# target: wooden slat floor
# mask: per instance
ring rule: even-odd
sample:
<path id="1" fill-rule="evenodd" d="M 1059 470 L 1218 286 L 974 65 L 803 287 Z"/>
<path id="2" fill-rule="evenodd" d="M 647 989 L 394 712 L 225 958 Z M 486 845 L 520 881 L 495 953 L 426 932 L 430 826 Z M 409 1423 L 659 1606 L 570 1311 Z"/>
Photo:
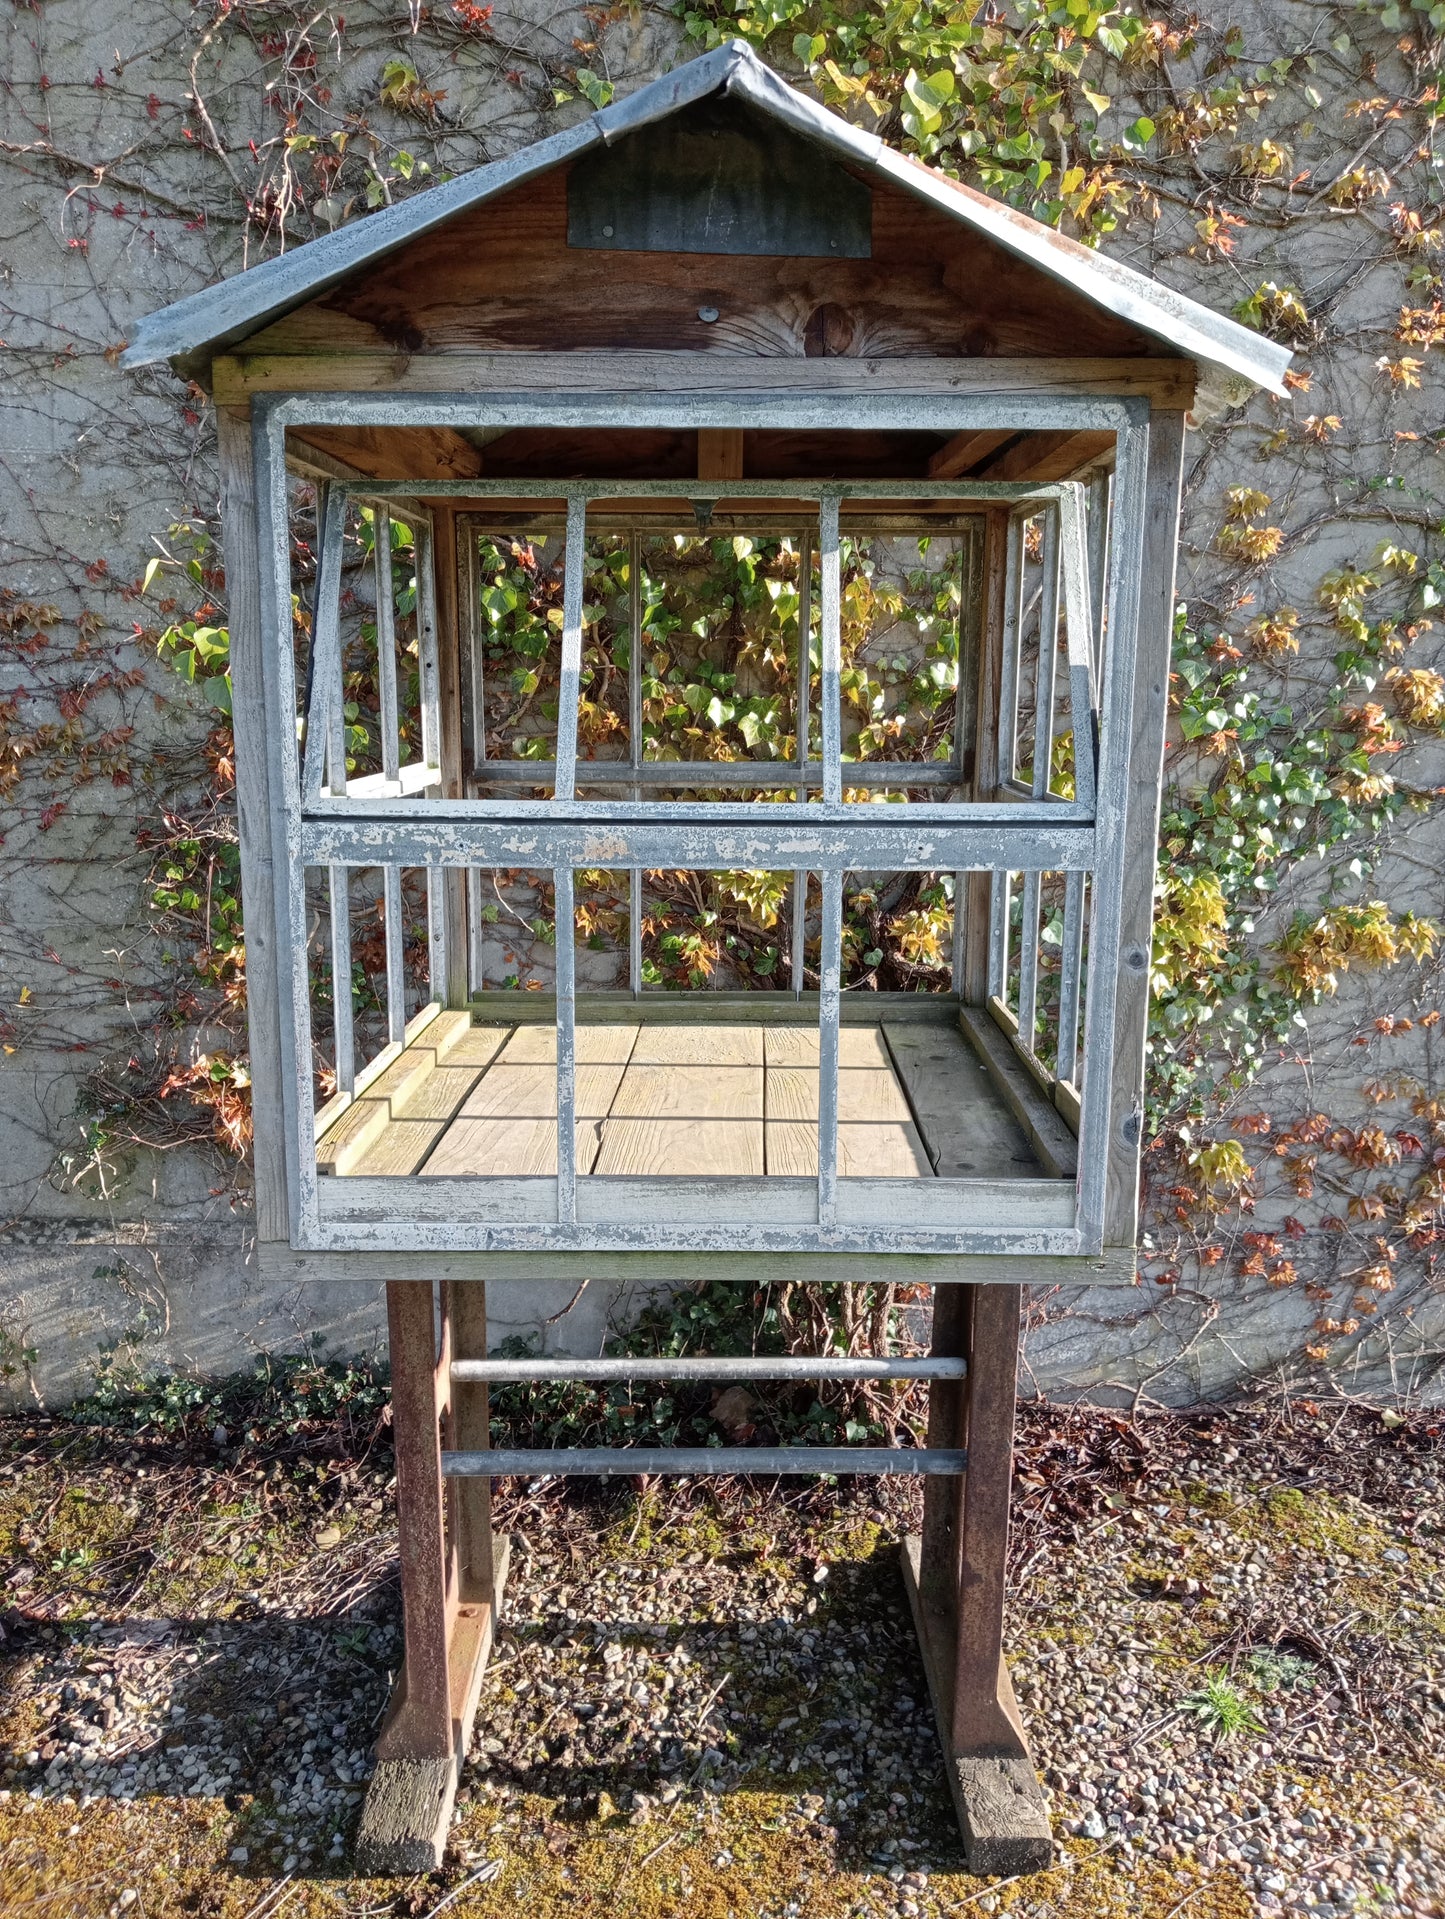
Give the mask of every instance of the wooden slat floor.
<path id="1" fill-rule="evenodd" d="M 812 1176 L 817 1173 L 818 1031 L 798 1025 L 617 1023 L 576 1027 L 577 1168 L 579 1175 Z M 550 1025 L 474 1025 L 466 1012 L 444 1012 L 327 1128 L 318 1145 L 318 1170 L 335 1175 L 546 1176 L 556 1174 L 555 1031 Z M 887 1022 L 840 1028 L 839 1174 L 902 1179 L 1041 1177 L 1042 1169 L 972 1048 L 951 1026 Z"/>

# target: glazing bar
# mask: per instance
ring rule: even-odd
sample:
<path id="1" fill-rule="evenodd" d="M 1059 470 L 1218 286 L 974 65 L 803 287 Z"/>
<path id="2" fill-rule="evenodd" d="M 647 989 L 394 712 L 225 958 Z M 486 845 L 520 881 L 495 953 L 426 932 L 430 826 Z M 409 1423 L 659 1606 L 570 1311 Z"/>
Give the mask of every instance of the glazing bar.
<path id="1" fill-rule="evenodd" d="M 446 874 L 441 866 L 427 866 L 426 873 L 428 937 L 428 980 L 430 998 L 448 1004 L 448 965 L 446 897 Z"/>
<path id="2" fill-rule="evenodd" d="M 795 684 L 795 755 L 800 773 L 806 776 L 810 755 L 811 647 L 812 629 L 812 542 L 811 533 L 805 532 L 800 539 Z"/>
<path id="3" fill-rule="evenodd" d="M 388 1041 L 404 1044 L 406 1021 L 403 906 L 400 866 L 388 865 L 382 868 L 385 955 L 386 961 Z"/>
<path id="4" fill-rule="evenodd" d="M 1019 954 L 1020 964 L 1018 994 L 1019 1040 L 1030 1052 L 1034 1052 L 1036 1035 L 1041 875 L 1036 871 L 1028 871 L 1023 876 Z"/>
<path id="5" fill-rule="evenodd" d="M 1085 876 L 1082 872 L 1070 872 L 1066 877 L 1061 960 L 1060 993 L 1055 1074 L 1059 1081 L 1073 1082 L 1076 1070 L 1081 989 Z"/>
<path id="6" fill-rule="evenodd" d="M 462 875 L 466 896 L 468 956 L 468 989 L 472 994 L 484 990 L 485 983 L 482 959 L 483 929 L 481 889 L 482 875 L 478 868 L 466 868 Z"/>
<path id="7" fill-rule="evenodd" d="M 1107 567 L 1113 487 L 1111 474 L 1106 470 L 1096 474 L 1089 485 L 1087 543 L 1090 604 L 1095 645 L 1094 650 L 1096 669 L 1101 668 L 1104 619 L 1107 602 Z"/>
<path id="8" fill-rule="evenodd" d="M 792 890 L 791 981 L 794 998 L 801 998 L 805 985 L 805 959 L 807 892 L 808 872 L 796 870 L 793 874 Z"/>
<path id="9" fill-rule="evenodd" d="M 1043 524 L 1042 541 L 1042 580 L 1036 664 L 1032 793 L 1037 799 L 1049 793 L 1051 783 L 1059 608 L 1060 532 L 1056 511 L 1047 509 L 1041 516 Z"/>
<path id="10" fill-rule="evenodd" d="M 811 721 L 812 539 L 807 531 L 800 538 L 795 680 L 795 751 L 801 792 L 823 777 L 821 768 L 809 766 Z M 794 870 L 792 888 L 791 978 L 794 997 L 801 997 L 805 980 L 807 870 Z"/>
<path id="11" fill-rule="evenodd" d="M 822 789 L 824 805 L 840 805 L 842 797 L 841 726 L 841 571 L 838 497 L 834 493 L 819 500 L 820 546 L 821 679 L 820 692 L 820 745 L 823 779 Z"/>
<path id="12" fill-rule="evenodd" d="M 399 778 L 399 727 L 390 514 L 386 506 L 378 504 L 373 510 L 379 709 L 383 777 L 394 782 Z"/>
<path id="13" fill-rule="evenodd" d="M 1069 667 L 1070 704 L 1074 741 L 1075 799 L 1093 808 L 1096 796 L 1098 745 L 1098 697 L 1095 670 L 1094 615 L 1091 607 L 1085 520 L 1081 488 L 1067 489 L 1059 503 Z"/>
<path id="14" fill-rule="evenodd" d="M 1060 483 L 906 479 L 902 480 L 734 479 L 707 480 L 690 476 L 684 479 L 621 478 L 566 480 L 508 477 L 449 481 L 415 477 L 392 481 L 333 482 L 347 492 L 366 499 L 461 498 L 465 499 L 627 501 L 636 499 L 769 500 L 781 497 L 790 505 L 832 496 L 844 501 L 860 499 L 869 502 L 935 500 L 968 505 L 1043 501 L 1058 496 Z M 1038 429 L 1113 430 L 1147 410 L 1147 402 L 1124 400 L 1084 409 L 1091 417 L 1081 420 L 1078 407 L 1068 406 Z M 291 398 L 265 398 L 269 421 L 291 426 L 309 423 L 301 416 L 311 411 Z M 939 401 L 926 401 L 927 416 L 915 430 L 948 431 L 938 420 Z M 320 395 L 331 406 L 360 396 Z M 856 401 L 849 401 L 850 413 L 856 415 Z"/>
<path id="15" fill-rule="evenodd" d="M 414 530 L 415 550 L 416 604 L 423 764 L 428 768 L 440 768 L 440 684 L 433 541 L 430 521 L 419 521 Z"/>
<path id="16" fill-rule="evenodd" d="M 649 762 L 640 768 L 623 759 L 586 761 L 581 768 L 581 782 L 585 787 L 612 786 L 708 789 L 733 788 L 785 791 L 797 788 L 813 790 L 825 785 L 824 770 L 818 761 L 803 769 L 788 761 L 707 762 Z M 961 771 L 954 761 L 849 763 L 848 785 L 896 790 L 956 786 L 961 781 Z M 477 784 L 544 786 L 554 783 L 556 760 L 493 760 L 475 771 Z"/>
<path id="17" fill-rule="evenodd" d="M 1016 778 L 1019 674 L 1023 610 L 1023 576 L 1025 556 L 1024 528 L 1027 514 L 1017 513 L 1009 520 L 1005 564 L 1005 594 L 998 722 L 998 775 L 1000 786 L 1006 786 Z"/>
<path id="18" fill-rule="evenodd" d="M 951 771 L 957 775 L 959 799 L 966 799 L 965 772 L 969 742 L 975 744 L 976 721 L 975 716 L 981 637 L 983 540 L 982 529 L 976 522 L 960 545 L 959 605 L 955 625 L 957 652 L 957 683 L 954 707 L 954 727 Z M 952 993 L 962 1000 L 965 985 L 968 896 L 968 874 L 960 871 L 953 874 L 950 982 Z"/>
<path id="19" fill-rule="evenodd" d="M 722 1356 L 564 1358 L 548 1357 L 516 1359 L 464 1359 L 451 1362 L 450 1377 L 456 1383 L 590 1381 L 830 1380 L 959 1379 L 967 1377 L 967 1360 L 953 1357 L 890 1358 L 858 1357 Z"/>
<path id="20" fill-rule="evenodd" d="M 556 1039 L 557 1067 L 557 1222 L 564 1226 L 576 1223 L 576 1131 L 574 882 L 571 868 L 554 869 L 555 909 Z"/>
<path id="21" fill-rule="evenodd" d="M 586 500 L 574 493 L 569 493 L 564 568 L 564 619 L 561 653 L 554 797 L 558 801 L 575 799 L 582 637 Z"/>
<path id="22" fill-rule="evenodd" d="M 351 954 L 352 949 L 349 898 L 349 868 L 333 864 L 328 869 L 332 963 L 332 982 L 336 1085 L 336 1092 L 350 1094 L 354 1089 L 355 1071 Z"/>
<path id="23" fill-rule="evenodd" d="M 1005 1000 L 1008 968 L 1012 872 L 995 871 L 992 876 L 990 898 L 990 928 L 988 970 L 988 996 Z"/>
<path id="24" fill-rule="evenodd" d="M 818 1204 L 820 1225 L 831 1227 L 836 1219 L 838 1168 L 838 1071 L 841 969 L 842 872 L 836 871 L 822 875 L 822 920 L 820 966 L 820 1058 L 818 1140 Z"/>
<path id="25" fill-rule="evenodd" d="M 346 793 L 339 610 L 340 576 L 346 503 L 339 488 L 328 487 L 320 522 L 320 549 L 312 614 L 311 648 L 303 766 L 303 795 L 306 800 L 318 798 L 325 783 L 335 795 Z"/>
<path id="26" fill-rule="evenodd" d="M 443 1451 L 441 1457 L 444 1478 L 675 1475 L 693 1477 L 745 1475 L 854 1475 L 933 1476 L 962 1474 L 967 1464 L 966 1450 L 842 1447 L 697 1447 L 687 1448 L 563 1448 L 532 1450 L 499 1449 L 465 1452 Z"/>
<path id="27" fill-rule="evenodd" d="M 641 657 L 643 624 L 641 537 L 635 528 L 629 538 L 629 580 L 630 626 L 628 689 L 629 762 L 635 773 L 642 767 L 644 750 L 641 681 Z M 642 937 L 643 869 L 632 868 L 629 875 L 629 986 L 635 998 L 642 991 Z M 642 798 L 642 787 L 634 780 L 630 796 L 636 801 Z"/>
<path id="28" fill-rule="evenodd" d="M 461 612 L 466 644 L 471 741 L 470 746 L 473 768 L 485 762 L 487 751 L 485 655 L 485 644 L 480 605 L 480 572 L 477 531 L 473 522 L 464 518 L 459 523 L 462 603 Z"/>

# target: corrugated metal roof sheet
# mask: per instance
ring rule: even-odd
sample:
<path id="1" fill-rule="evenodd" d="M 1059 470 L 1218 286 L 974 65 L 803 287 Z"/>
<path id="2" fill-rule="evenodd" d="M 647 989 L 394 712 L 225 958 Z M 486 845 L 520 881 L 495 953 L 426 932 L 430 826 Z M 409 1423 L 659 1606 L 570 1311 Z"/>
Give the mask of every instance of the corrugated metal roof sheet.
<path id="1" fill-rule="evenodd" d="M 1100 306 L 1200 363 L 1206 386 L 1238 398 L 1251 386 L 1281 394 L 1290 351 L 1150 278 L 885 146 L 785 83 L 744 43 L 737 40 L 701 56 L 561 133 L 364 218 L 155 312 L 142 322 L 121 363 L 131 367 L 169 360 L 186 375 L 297 307 L 457 215 L 552 169 L 716 93 L 735 95 L 851 164 L 916 195 Z"/>

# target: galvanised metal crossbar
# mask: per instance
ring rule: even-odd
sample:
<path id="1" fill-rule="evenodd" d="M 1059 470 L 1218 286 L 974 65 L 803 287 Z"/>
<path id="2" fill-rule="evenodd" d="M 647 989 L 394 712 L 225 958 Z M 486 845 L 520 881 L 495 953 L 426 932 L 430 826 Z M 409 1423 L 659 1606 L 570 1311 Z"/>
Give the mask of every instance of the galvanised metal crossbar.
<path id="1" fill-rule="evenodd" d="M 953 1357 L 904 1358 L 773 1356 L 710 1356 L 688 1355 L 672 1357 L 530 1358 L 455 1359 L 450 1364 L 450 1379 L 455 1383 L 552 1383 L 566 1380 L 590 1382 L 621 1381 L 822 1381 L 964 1379 L 967 1375 L 967 1360 Z"/>
<path id="2" fill-rule="evenodd" d="M 632 1475 L 702 1477 L 745 1475 L 870 1475 L 935 1477 L 962 1474 L 968 1462 L 966 1449 L 835 1447 L 697 1447 L 683 1448 L 607 1448 L 503 1449 L 440 1453 L 443 1478 L 547 1477 L 556 1476 L 606 1477 Z"/>
<path id="3" fill-rule="evenodd" d="M 290 395 L 256 403 L 257 499 L 263 534 L 263 625 L 271 668 L 271 750 L 278 938 L 291 988 L 283 1032 L 293 1242 L 300 1247 L 410 1250 L 904 1252 L 1042 1257 L 1099 1254 L 1104 1235 L 1129 748 L 1148 443 L 1147 406 L 1133 400 L 1047 396 L 886 396 L 882 405 L 825 394 L 807 396 L 808 426 L 1111 428 L 1116 432 L 1103 670 L 1081 487 L 910 481 L 373 480 L 332 484 L 324 501 L 309 699 L 297 713 L 284 435 L 288 423 L 423 425 L 779 425 L 780 396 Z M 556 941 L 557 1169 L 555 1179 L 318 1180 L 315 1166 L 306 870 L 329 867 L 337 961 L 350 950 L 344 899 L 349 869 L 380 868 L 387 905 L 391 1039 L 400 1034 L 399 892 L 403 867 L 428 873 L 433 994 L 445 1001 L 449 972 L 441 881 L 445 868 L 551 869 L 559 930 L 573 925 L 573 873 L 579 869 L 780 870 L 819 875 L 822 909 L 818 1171 L 807 1205 L 785 1191 L 808 1181 L 587 1179 L 580 1193 L 576 1163 L 575 971 L 571 938 Z M 650 769 L 633 748 L 625 800 L 578 799 L 577 741 L 583 634 L 582 586 L 589 505 L 643 500 L 815 502 L 819 590 L 821 756 L 796 772 L 797 800 L 759 803 L 645 797 Z M 1040 874 L 1067 874 L 1065 1020 L 1078 1022 L 1085 878 L 1089 899 L 1078 1181 L 1013 1183 L 937 1179 L 909 1191 L 906 1218 L 889 1182 L 838 1177 L 838 1054 L 843 873 L 906 870 L 993 874 L 991 985 L 1004 983 L 1012 874 L 1023 874 L 1025 940 L 1017 1021 L 1021 1047 L 1033 1046 Z M 562 502 L 567 520 L 557 742 L 551 799 L 426 797 L 439 753 L 436 587 L 426 515 L 415 513 L 424 765 L 413 775 L 384 740 L 383 791 L 346 789 L 338 587 L 340 532 L 347 501 L 413 503 L 421 493 L 454 499 Z M 841 725 L 841 506 L 892 501 L 1009 505 L 1013 515 L 1002 715 L 1005 755 L 997 799 L 889 804 L 847 799 Z M 1062 574 L 1076 791 L 1071 801 L 1051 793 L 1045 750 L 1022 787 L 1014 768 L 1025 524 L 1042 522 L 1047 622 L 1056 618 Z M 1034 727 L 1051 721 L 1053 659 L 1041 644 Z M 355 1083 L 345 1018 L 337 1023 L 337 1085 Z M 757 784 L 787 790 L 790 768 L 765 766 Z M 394 727 L 395 689 L 383 683 L 384 733 Z"/>

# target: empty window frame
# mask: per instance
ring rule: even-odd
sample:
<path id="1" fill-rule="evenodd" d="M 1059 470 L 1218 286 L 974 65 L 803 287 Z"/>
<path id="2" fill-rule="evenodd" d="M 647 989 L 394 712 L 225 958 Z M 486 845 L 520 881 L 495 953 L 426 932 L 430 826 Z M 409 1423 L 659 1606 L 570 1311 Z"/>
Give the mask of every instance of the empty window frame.
<path id="1" fill-rule="evenodd" d="M 1082 1251 L 1099 1238 L 1064 1182 L 1036 1182 L 1024 1213 L 980 1182 L 941 1181 L 901 1225 L 889 1197 L 838 1171 L 839 1004 L 843 874 L 913 870 L 994 873 L 995 905 L 1011 873 L 1080 875 L 1096 867 L 1092 750 L 1076 756 L 1074 797 L 1051 789 L 1052 753 L 1034 752 L 1028 793 L 993 802 L 927 796 L 880 808 L 868 790 L 857 794 L 842 750 L 842 510 L 890 492 L 886 483 L 811 485 L 788 481 L 787 493 L 816 500 L 817 698 L 817 726 L 790 800 L 761 806 L 729 800 L 640 798 L 650 782 L 645 750 L 629 749 L 625 797 L 579 801 L 578 717 L 581 698 L 585 559 L 590 502 L 648 491 L 646 483 L 533 484 L 534 495 L 566 507 L 552 798 L 438 800 L 431 774 L 441 724 L 435 662 L 435 588 L 423 515 L 413 529 L 415 642 L 421 753 L 408 760 L 384 751 L 380 774 L 353 777 L 346 765 L 344 639 L 328 612 L 327 533 L 362 503 L 375 525 L 398 512 L 405 485 L 332 486 L 324 503 L 316 614 L 304 704 L 290 651 L 278 648 L 277 696 L 299 719 L 300 763 L 275 767 L 300 873 L 290 876 L 282 918 L 298 928 L 305 914 L 305 869 L 376 870 L 383 899 L 395 896 L 403 872 L 423 872 L 444 900 L 447 873 L 512 863 L 513 855 L 552 875 L 559 924 L 570 923 L 575 872 L 603 864 L 635 872 L 685 865 L 814 873 L 820 911 L 817 1172 L 809 1196 L 736 1191 L 696 1224 L 668 1224 L 657 1189 L 580 1200 L 575 1151 L 576 993 L 572 942 L 558 939 L 556 969 L 557 1165 L 545 1191 L 476 1191 L 509 1183 L 479 1179 L 421 1202 L 375 1193 L 323 1202 L 303 1145 L 315 1132 L 310 1075 L 296 1074 L 297 1235 L 300 1243 L 414 1245 L 703 1245 L 732 1244 L 992 1250 Z M 1093 660 L 1076 641 L 1091 630 L 1083 503 L 1072 486 L 984 489 L 905 482 L 891 489 L 899 497 L 1018 496 L 1017 546 L 1027 539 L 1024 512 L 1046 515 L 1062 569 L 1070 713 L 1091 748 L 1098 729 Z M 311 983 L 292 952 L 292 1056 L 310 1051 Z M 340 1015 L 335 1019 L 338 1096 L 355 1099 L 357 1076 Z M 348 887 L 332 889 L 331 938 L 344 947 Z M 394 603 L 376 617 L 378 710 L 388 703 L 379 631 L 395 614 Z M 963 729 L 955 726 L 943 793 L 959 788 Z M 445 947 L 452 916 L 442 907 L 429 914 L 429 940 Z M 451 959 L 429 965 L 436 1001 L 456 975 Z M 692 481 L 649 489 L 690 499 L 710 489 Z M 1035 712 L 1054 724 L 1035 671 Z M 746 492 L 746 482 L 712 486 L 713 497 Z M 1019 786 L 1016 736 L 1009 771 Z M 494 485 L 514 496 L 524 482 Z"/>

